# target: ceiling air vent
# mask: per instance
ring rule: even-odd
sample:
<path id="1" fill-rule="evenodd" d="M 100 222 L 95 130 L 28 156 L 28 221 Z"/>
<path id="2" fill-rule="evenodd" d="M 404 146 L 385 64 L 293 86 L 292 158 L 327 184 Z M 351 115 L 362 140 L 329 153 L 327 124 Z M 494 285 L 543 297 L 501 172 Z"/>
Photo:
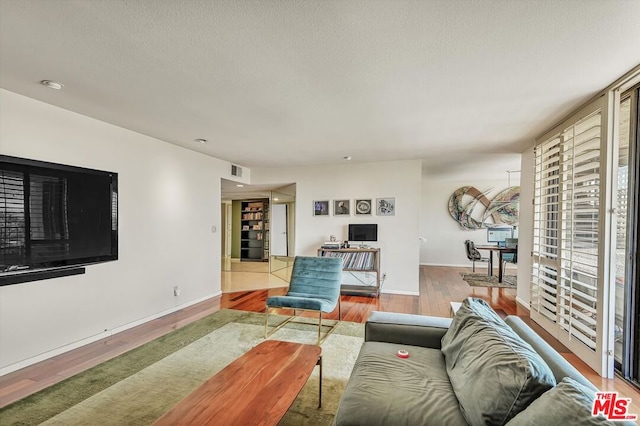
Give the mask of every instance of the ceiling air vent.
<path id="1" fill-rule="evenodd" d="M 234 176 L 238 177 L 242 177 L 242 169 L 240 166 L 232 165 L 231 166 L 231 175 Z"/>

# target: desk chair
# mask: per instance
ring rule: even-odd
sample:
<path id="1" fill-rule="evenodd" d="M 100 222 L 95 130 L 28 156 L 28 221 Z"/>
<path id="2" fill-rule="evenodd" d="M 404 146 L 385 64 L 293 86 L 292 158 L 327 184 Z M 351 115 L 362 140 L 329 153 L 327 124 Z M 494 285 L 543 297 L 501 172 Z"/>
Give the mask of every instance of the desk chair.
<path id="1" fill-rule="evenodd" d="M 467 258 L 472 262 L 472 271 L 475 272 L 475 262 L 485 262 L 489 265 L 489 257 L 482 257 L 479 251 L 475 247 L 474 241 L 469 240 L 465 240 L 464 245 L 465 243 L 465 250 Z"/>
<path id="2" fill-rule="evenodd" d="M 268 298 L 266 302 L 265 329 L 265 338 L 293 320 L 297 310 L 307 310 L 317 312 L 319 316 L 317 346 L 335 329 L 341 320 L 340 290 L 343 262 L 341 258 L 335 257 L 310 257 L 296 256 L 294 260 L 289 289 L 285 296 L 273 296 Z M 294 310 L 294 315 L 290 317 L 268 333 L 268 324 L 269 312 L 270 308 L 288 308 Z M 321 340 L 322 312 L 329 313 L 335 310 L 337 304 L 339 311 L 339 319 L 326 334 Z"/>
<path id="3" fill-rule="evenodd" d="M 504 253 L 502 257 L 503 263 L 503 270 L 505 269 L 506 263 L 510 263 L 517 264 L 517 260 L 518 238 L 505 238 L 505 248 L 515 248 L 517 252 L 513 253 Z"/>

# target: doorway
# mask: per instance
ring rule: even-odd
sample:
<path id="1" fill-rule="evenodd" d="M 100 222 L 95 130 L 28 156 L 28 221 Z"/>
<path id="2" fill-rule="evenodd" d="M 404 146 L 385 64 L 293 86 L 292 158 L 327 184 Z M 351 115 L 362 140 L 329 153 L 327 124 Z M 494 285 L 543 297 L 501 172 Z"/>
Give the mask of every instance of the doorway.
<path id="1" fill-rule="evenodd" d="M 221 236 L 222 272 L 222 293 L 288 286 L 293 258 L 295 235 L 294 217 L 295 213 L 295 184 L 281 185 L 248 185 L 225 179 L 221 179 L 222 228 L 224 232 Z M 269 252 L 265 262 L 241 262 L 241 255 L 243 234 L 242 227 L 247 225 L 242 223 L 242 204 L 248 200 L 268 199 L 268 207 L 263 221 L 264 253 Z M 276 223 L 277 238 L 274 238 L 274 219 Z M 275 206 L 275 216 L 273 211 Z"/>
<path id="2" fill-rule="evenodd" d="M 293 184 L 271 191 L 271 228 L 271 244 L 270 273 L 275 276 L 289 283 L 291 274 L 295 249 L 295 240 L 294 236 L 295 232 L 295 207 L 296 185 Z"/>
<path id="3" fill-rule="evenodd" d="M 271 210 L 272 217 L 271 218 L 271 256 L 288 256 L 287 224 L 288 216 L 288 208 L 287 204 L 273 204 Z"/>

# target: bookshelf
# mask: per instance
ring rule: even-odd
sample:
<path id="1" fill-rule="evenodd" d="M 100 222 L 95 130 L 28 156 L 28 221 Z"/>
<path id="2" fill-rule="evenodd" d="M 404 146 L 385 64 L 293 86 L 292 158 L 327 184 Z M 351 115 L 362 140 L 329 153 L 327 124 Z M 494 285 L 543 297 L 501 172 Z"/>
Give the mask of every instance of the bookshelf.
<path id="1" fill-rule="evenodd" d="M 327 257 L 339 257 L 343 259 L 343 271 L 350 272 L 370 272 L 375 274 L 375 285 L 371 286 L 365 285 L 347 285 L 343 284 L 341 287 L 341 292 L 347 294 L 366 294 L 372 296 L 378 297 L 380 293 L 380 284 L 381 280 L 380 267 L 380 248 L 356 248 L 328 249 L 320 248 L 318 251 L 318 256 Z"/>
<path id="2" fill-rule="evenodd" d="M 241 261 L 267 261 L 269 257 L 269 204 L 267 199 L 262 200 L 254 200 L 242 201 L 241 206 L 241 238 L 240 257 Z"/>

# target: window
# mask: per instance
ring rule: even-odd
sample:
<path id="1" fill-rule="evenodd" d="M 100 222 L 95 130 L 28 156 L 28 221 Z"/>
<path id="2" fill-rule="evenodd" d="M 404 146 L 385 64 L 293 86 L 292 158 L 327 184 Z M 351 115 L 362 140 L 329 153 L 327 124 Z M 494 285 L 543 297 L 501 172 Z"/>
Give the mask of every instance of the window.
<path id="1" fill-rule="evenodd" d="M 615 82 L 600 95 L 538 139 L 535 149 L 531 294 L 531 318 L 539 324 L 602 376 L 612 378 L 615 366 L 628 379 L 639 382 L 640 364 L 640 287 L 638 265 L 640 261 L 640 169 L 640 153 L 638 100 L 640 92 L 640 65 Z"/>
<path id="2" fill-rule="evenodd" d="M 603 215 L 601 165 L 603 160 L 601 154 L 603 119 L 603 99 L 599 99 L 550 133 L 535 149 L 533 256 L 531 290 L 531 317 L 595 369 L 601 372 L 602 356 L 599 348 L 605 346 L 604 338 L 600 332 L 602 321 L 597 321 L 601 309 L 602 278 L 600 259 L 604 242 L 601 224 Z"/>

